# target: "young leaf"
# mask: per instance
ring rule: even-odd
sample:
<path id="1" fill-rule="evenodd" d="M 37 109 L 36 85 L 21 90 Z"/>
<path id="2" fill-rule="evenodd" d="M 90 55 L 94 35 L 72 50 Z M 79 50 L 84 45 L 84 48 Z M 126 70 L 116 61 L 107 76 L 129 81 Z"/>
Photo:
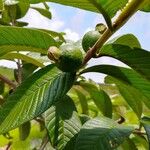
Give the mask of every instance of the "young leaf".
<path id="1" fill-rule="evenodd" d="M 57 44 L 53 38 L 48 34 L 44 32 L 38 30 L 26 28 L 12 27 L 7 27 L 1 26 L 0 29 L 0 56 L 2 56 L 9 52 L 16 51 L 29 51 L 38 52 L 46 54 L 49 47 L 52 46 L 57 46 Z"/>
<path id="2" fill-rule="evenodd" d="M 81 74 L 84 73 L 90 72 L 94 72 L 103 73 L 111 76 L 117 79 L 118 80 L 122 81 L 123 83 L 131 86 L 135 88 L 140 92 L 147 97 L 149 104 L 150 102 L 150 82 L 144 78 L 142 78 L 142 76 L 138 74 L 138 73 L 131 69 L 120 67 L 108 65 L 99 65 L 91 67 L 90 67 L 82 71 Z"/>
<path id="3" fill-rule="evenodd" d="M 130 135 L 133 130 L 131 127 L 127 127 L 122 125 L 118 125 L 117 123 L 110 119 L 103 117 L 99 118 L 95 118 L 88 121 L 84 124 L 80 131 L 76 141 L 75 149 L 78 150 L 111 150 L 116 148 Z"/>
<path id="4" fill-rule="evenodd" d="M 50 11 L 46 9 L 34 7 L 30 7 L 33 9 L 37 11 L 43 16 L 49 19 L 51 19 L 52 16 Z"/>
<path id="5" fill-rule="evenodd" d="M 50 109 L 45 112 L 45 121 L 46 125 L 53 148 L 54 147 L 57 149 L 62 150 L 66 147 L 70 145 L 68 144 L 71 143 L 75 140 L 74 139 L 79 131 L 81 127 L 81 123 L 79 118 L 76 112 L 76 108 L 73 101 L 72 100 L 69 96 L 64 96 L 66 97 L 61 98 L 61 100 L 56 104 L 50 107 Z"/>
<path id="6" fill-rule="evenodd" d="M 53 65 L 50 65 L 38 71 L 32 75 L 21 84 L 15 91 L 12 95 L 9 96 L 6 102 L 0 109 L 0 134 L 8 132 L 8 131 L 17 127 L 25 122 L 26 122 L 38 116 L 48 109 L 51 105 L 60 100 L 66 93 L 70 88 L 74 82 L 75 75 L 72 73 L 64 73 L 59 70 Z"/>
<path id="7" fill-rule="evenodd" d="M 149 145 L 149 149 L 150 147 L 150 117 L 145 117 L 147 116 L 144 117 L 141 119 L 141 123 L 145 129 L 148 139 Z"/>
<path id="8" fill-rule="evenodd" d="M 139 48 L 132 48 L 128 46 L 117 44 L 108 44 L 110 45 L 105 45 L 101 50 L 101 55 L 104 56 L 109 56 L 117 59 L 123 62 L 134 69 L 136 71 L 142 75 L 144 77 L 150 80 L 150 52 Z"/>

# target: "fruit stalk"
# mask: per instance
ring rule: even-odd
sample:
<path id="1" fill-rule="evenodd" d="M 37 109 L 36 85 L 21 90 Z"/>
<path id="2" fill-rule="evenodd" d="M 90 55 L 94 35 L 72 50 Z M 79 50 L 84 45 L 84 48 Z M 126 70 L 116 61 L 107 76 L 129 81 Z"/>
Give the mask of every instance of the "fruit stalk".
<path id="1" fill-rule="evenodd" d="M 138 9 L 146 0 L 130 0 L 122 11 L 118 18 L 116 20 L 113 24 L 113 32 L 111 29 L 107 28 L 107 29 L 102 36 L 103 37 L 100 37 L 96 43 L 95 43 L 93 47 L 89 49 L 85 57 L 82 65 L 84 66 L 90 59 L 96 55 L 97 50 L 101 48 L 106 41 L 119 29 L 129 20 Z M 101 54 L 97 54 L 97 57 L 101 56 L 99 55 Z"/>

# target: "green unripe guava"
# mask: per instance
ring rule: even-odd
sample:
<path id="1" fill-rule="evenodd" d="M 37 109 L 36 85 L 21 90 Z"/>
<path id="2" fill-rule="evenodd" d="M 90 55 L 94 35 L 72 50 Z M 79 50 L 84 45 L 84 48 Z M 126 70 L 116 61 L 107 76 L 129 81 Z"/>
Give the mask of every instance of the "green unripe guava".
<path id="1" fill-rule="evenodd" d="M 92 30 L 92 31 L 87 32 L 83 37 L 82 42 L 82 46 L 85 52 L 87 52 L 89 49 L 90 47 L 91 49 L 96 42 L 101 36 L 101 34 L 97 31 Z"/>
<path id="2" fill-rule="evenodd" d="M 61 46 L 59 49 L 55 47 L 50 47 L 48 51 L 48 57 L 55 62 L 57 67 L 64 72 L 75 72 L 81 67 L 83 59 L 83 55 L 80 49 L 76 46 L 72 44 L 68 44 Z"/>

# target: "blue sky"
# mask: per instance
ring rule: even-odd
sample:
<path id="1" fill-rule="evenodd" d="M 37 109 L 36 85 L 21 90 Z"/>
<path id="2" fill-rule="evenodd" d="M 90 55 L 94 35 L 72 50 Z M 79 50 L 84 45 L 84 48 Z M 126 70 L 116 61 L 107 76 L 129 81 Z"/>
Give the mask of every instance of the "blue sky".
<path id="1" fill-rule="evenodd" d="M 23 20 L 29 22 L 29 27 L 45 28 L 50 30 L 61 31 L 66 32 L 67 34 L 66 38 L 71 39 L 77 41 L 75 40 L 81 39 L 85 32 L 86 32 L 91 29 L 95 29 L 94 28 L 97 23 L 104 23 L 104 19 L 103 19 L 102 15 L 95 13 L 78 9 L 76 8 L 71 7 L 67 7 L 62 5 L 52 3 L 48 3 L 49 6 L 53 16 L 52 20 L 50 20 L 42 16 L 34 10 L 30 9 L 28 13 L 23 19 Z M 138 12 L 126 23 L 126 25 L 121 28 L 113 37 L 120 35 L 125 34 L 131 33 L 138 37 L 143 49 L 150 51 L 150 13 Z M 96 64 L 97 62 L 103 64 L 110 64 L 123 66 L 123 64 L 113 59 L 104 57 L 104 58 L 99 59 L 95 60 L 91 60 L 89 63 L 89 66 Z M 95 74 L 88 74 L 85 76 L 94 78 L 96 81 L 100 78 L 99 75 Z M 7 65 L 6 62 L 0 62 L 0 65 Z M 14 64 L 10 64 L 8 65 L 14 66 Z"/>

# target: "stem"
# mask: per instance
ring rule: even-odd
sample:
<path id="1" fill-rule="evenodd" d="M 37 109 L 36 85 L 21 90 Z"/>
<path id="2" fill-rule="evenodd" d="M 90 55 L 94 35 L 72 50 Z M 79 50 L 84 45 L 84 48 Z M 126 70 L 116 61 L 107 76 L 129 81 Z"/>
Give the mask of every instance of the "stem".
<path id="1" fill-rule="evenodd" d="M 0 74 L 0 80 L 1 80 L 7 84 L 15 89 L 17 86 L 16 84 L 7 78 Z"/>
<path id="2" fill-rule="evenodd" d="M 46 134 L 46 138 L 45 136 L 42 142 L 42 144 L 39 149 L 40 150 L 44 150 L 46 146 L 49 141 L 49 139 L 47 135 Z"/>
<path id="3" fill-rule="evenodd" d="M 6 148 L 6 150 L 9 150 L 12 144 L 12 142 L 9 142 Z"/>
<path id="4" fill-rule="evenodd" d="M 116 20 L 113 24 L 112 27 L 113 25 L 113 31 L 110 30 L 112 29 L 107 28 L 107 29 L 104 33 L 101 38 L 98 39 L 98 40 L 92 48 L 90 48 L 86 55 L 84 59 L 83 64 L 84 65 L 96 54 L 97 50 L 101 48 L 106 41 L 119 29 L 125 24 L 138 9 L 145 1 L 146 0 L 131 0 L 125 7 L 122 11 L 118 18 Z M 99 56 L 98 54 L 97 57 Z"/>
<path id="5" fill-rule="evenodd" d="M 18 69 L 18 84 L 20 85 L 22 81 L 22 74 L 21 61 L 19 58 L 17 63 Z"/>

